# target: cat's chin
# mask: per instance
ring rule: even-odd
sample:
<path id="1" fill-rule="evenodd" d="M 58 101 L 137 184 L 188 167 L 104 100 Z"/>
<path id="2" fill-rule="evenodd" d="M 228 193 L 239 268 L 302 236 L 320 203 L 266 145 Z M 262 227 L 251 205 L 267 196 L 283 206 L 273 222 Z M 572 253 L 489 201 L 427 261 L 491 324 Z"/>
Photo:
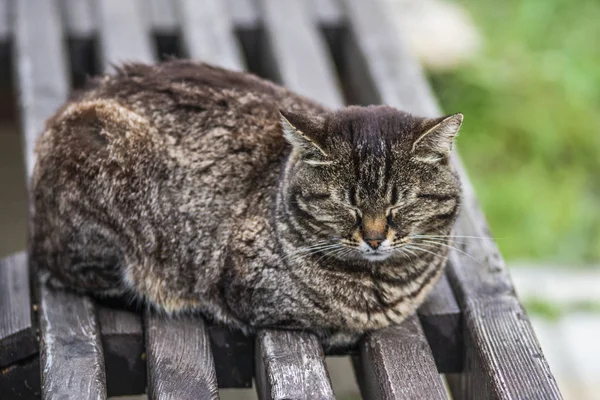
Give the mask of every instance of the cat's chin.
<path id="1" fill-rule="evenodd" d="M 361 257 L 365 260 L 373 262 L 377 262 L 386 260 L 390 257 L 391 253 L 384 253 L 378 252 L 380 253 L 361 253 Z"/>

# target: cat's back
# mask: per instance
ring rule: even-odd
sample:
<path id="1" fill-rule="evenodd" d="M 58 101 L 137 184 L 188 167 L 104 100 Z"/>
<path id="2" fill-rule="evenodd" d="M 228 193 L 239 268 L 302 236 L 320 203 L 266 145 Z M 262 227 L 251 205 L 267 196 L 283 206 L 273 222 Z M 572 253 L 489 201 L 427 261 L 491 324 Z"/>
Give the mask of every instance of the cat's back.
<path id="1" fill-rule="evenodd" d="M 218 251 L 223 245 L 219 238 L 227 238 L 240 213 L 248 206 L 272 197 L 278 173 L 287 147 L 281 133 L 278 109 L 295 110 L 317 113 L 323 111 L 321 107 L 276 85 L 251 75 L 188 61 L 172 61 L 155 66 L 132 64 L 122 66 L 113 74 L 96 79 L 88 89 L 76 96 L 50 119 L 37 144 L 37 160 L 32 182 L 35 210 L 34 247 L 46 265 L 64 266 L 68 261 L 48 258 L 66 255 L 56 250 L 72 246 L 71 254 L 89 254 L 91 243 L 107 243 L 98 248 L 98 258 L 106 258 L 106 249 L 118 247 L 117 259 L 154 260 L 163 264 L 165 260 L 180 266 L 177 276 L 186 277 L 190 269 L 185 266 L 202 264 L 220 256 Z"/>

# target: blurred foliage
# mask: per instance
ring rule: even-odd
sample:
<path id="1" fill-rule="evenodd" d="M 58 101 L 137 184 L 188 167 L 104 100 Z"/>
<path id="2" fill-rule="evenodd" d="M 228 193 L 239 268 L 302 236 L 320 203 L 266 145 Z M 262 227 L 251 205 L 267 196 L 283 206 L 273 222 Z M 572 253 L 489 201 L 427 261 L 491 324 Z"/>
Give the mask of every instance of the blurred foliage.
<path id="1" fill-rule="evenodd" d="M 470 64 L 448 73 L 438 74 L 431 77 L 443 108 L 448 112 L 464 112 L 465 122 L 457 146 L 467 167 L 498 243 L 506 259 L 520 258 L 578 263 L 599 262 L 600 255 L 600 0 L 503 0 L 458 0 L 472 15 L 484 38 L 483 48 Z"/>
<path id="2" fill-rule="evenodd" d="M 597 314 L 600 313 L 600 304 L 593 301 L 583 301 L 560 304 L 546 300 L 537 298 L 532 298 L 523 300 L 524 306 L 529 313 L 543 317 L 549 320 L 557 320 L 566 315 L 577 313 Z"/>

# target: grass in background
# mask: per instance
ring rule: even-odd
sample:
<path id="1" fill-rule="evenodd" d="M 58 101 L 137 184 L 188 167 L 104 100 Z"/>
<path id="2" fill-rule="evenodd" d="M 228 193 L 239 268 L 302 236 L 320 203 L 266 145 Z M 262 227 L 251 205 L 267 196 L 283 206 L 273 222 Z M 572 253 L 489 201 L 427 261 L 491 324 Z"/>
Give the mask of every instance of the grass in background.
<path id="1" fill-rule="evenodd" d="M 471 63 L 452 72 L 431 76 L 434 87 L 446 112 L 464 112 L 465 122 L 457 143 L 493 231 L 506 258 L 545 260 L 576 263 L 597 263 L 600 258 L 600 2 L 596 0 L 503 0 L 460 0 L 461 4 L 471 13 L 484 38 L 483 50 Z"/>

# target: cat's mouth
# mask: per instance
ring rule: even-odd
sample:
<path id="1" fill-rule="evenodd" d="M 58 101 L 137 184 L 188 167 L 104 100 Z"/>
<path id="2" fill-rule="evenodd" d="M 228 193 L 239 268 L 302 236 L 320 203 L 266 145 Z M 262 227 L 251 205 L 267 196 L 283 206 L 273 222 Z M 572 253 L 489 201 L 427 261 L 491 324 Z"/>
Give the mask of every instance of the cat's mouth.
<path id="1" fill-rule="evenodd" d="M 390 257 L 391 253 L 391 252 L 374 251 L 372 252 L 366 253 L 362 252 L 361 255 L 363 258 L 369 261 L 382 261 Z"/>

